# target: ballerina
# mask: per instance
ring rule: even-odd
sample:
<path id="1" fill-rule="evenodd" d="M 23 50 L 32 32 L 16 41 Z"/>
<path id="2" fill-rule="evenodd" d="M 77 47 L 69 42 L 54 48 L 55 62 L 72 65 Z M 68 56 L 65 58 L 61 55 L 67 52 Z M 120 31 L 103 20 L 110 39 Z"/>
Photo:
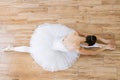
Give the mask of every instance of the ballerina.
<path id="1" fill-rule="evenodd" d="M 38 65 L 39 65 L 44 69 L 50 71 L 56 71 L 63 70 L 67 69 L 72 66 L 79 57 L 81 55 L 95 55 L 107 49 L 110 50 L 115 50 L 116 47 L 114 41 L 105 39 L 100 37 L 101 36 L 90 35 L 86 33 L 84 33 L 80 31 L 76 31 L 61 24 L 51 24 L 47 23 L 39 26 L 34 32 L 31 38 L 30 43 L 30 47 L 24 46 L 16 47 L 12 47 L 10 46 L 2 50 L 4 51 L 8 51 L 10 50 L 22 52 L 27 52 L 31 54 L 31 55 Z M 106 44 L 103 44 L 97 43 L 98 39 L 99 40 Z M 95 51 L 91 50 L 91 48 L 95 48 L 99 49 Z M 90 50 L 89 50 L 85 48 L 90 48 Z"/>

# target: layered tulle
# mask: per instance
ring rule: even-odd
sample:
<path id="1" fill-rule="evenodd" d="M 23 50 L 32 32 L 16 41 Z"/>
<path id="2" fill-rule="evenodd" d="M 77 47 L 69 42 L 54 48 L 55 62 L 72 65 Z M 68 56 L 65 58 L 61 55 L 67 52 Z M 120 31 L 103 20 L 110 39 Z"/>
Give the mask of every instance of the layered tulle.
<path id="1" fill-rule="evenodd" d="M 72 66 L 72 65 L 76 60 L 79 56 L 79 54 L 75 52 L 65 51 L 63 51 L 67 49 L 60 50 L 58 48 L 58 50 L 53 48 L 54 42 L 55 42 L 57 38 L 58 39 L 65 36 L 74 31 L 74 30 L 63 25 L 59 24 L 50 24 L 46 23 L 48 24 L 43 24 L 38 27 L 34 32 L 31 39 L 30 44 L 30 52 L 34 60 L 41 66 L 45 69 L 49 71 L 54 71 L 63 70 L 68 68 Z M 64 47 L 60 48 L 62 49 Z"/>

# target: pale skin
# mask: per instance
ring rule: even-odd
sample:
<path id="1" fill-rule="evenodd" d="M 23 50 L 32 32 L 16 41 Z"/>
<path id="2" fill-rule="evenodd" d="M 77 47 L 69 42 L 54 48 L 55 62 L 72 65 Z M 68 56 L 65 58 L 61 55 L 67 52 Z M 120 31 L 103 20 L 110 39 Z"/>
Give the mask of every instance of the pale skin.
<path id="1" fill-rule="evenodd" d="M 71 51 L 75 51 L 83 55 L 94 55 L 99 54 L 99 53 L 104 51 L 105 50 L 115 50 L 116 46 L 115 45 L 115 41 L 114 40 L 110 40 L 102 38 L 102 37 L 94 35 L 97 37 L 97 41 L 98 40 L 104 43 L 105 44 L 98 44 L 98 45 L 103 47 L 96 49 L 98 50 L 89 50 L 82 47 L 80 47 L 80 44 L 85 42 L 86 37 L 85 39 L 85 37 L 90 34 L 86 33 L 84 33 L 80 31 L 75 31 L 77 32 L 73 32 L 68 35 L 64 38 L 63 43 L 67 49 Z"/>

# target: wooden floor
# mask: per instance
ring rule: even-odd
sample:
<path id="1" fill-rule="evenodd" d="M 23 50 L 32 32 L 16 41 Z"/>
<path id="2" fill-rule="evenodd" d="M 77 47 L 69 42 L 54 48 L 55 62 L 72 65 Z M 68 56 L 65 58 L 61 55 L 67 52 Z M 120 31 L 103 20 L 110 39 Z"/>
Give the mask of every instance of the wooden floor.
<path id="1" fill-rule="evenodd" d="M 55 72 L 51 72 L 45 71 L 39 66 L 37 65 L 30 55 L 26 53 L 12 52 L 1 52 L 0 55 L 0 80 L 120 80 L 120 0 L 0 0 L 0 48 L 6 47 L 8 44 L 16 46 L 25 45 L 29 46 L 29 42 L 31 35 L 36 27 L 40 24 L 47 22 L 48 23 L 59 23 L 64 24 L 74 29 L 96 34 L 102 34 L 102 36 L 108 35 L 109 36 L 114 35 L 116 40 L 117 48 L 115 51 L 106 51 L 96 56 L 80 56 L 79 60 L 69 69 L 64 71 Z"/>

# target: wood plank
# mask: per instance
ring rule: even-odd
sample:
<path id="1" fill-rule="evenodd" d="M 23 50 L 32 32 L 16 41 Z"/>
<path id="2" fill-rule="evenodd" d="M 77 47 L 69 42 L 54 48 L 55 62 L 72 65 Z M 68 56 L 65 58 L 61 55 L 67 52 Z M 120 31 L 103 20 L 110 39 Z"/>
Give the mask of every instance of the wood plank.
<path id="1" fill-rule="evenodd" d="M 63 24 L 67 26 L 76 30 L 80 30 L 84 32 L 96 34 L 100 35 L 106 38 L 111 38 L 115 37 L 115 41 L 118 48 L 114 51 L 105 51 L 100 54 L 96 56 L 80 56 L 80 57 L 72 67 L 68 69 L 63 71 L 53 72 L 49 72 L 44 70 L 32 59 L 31 55 L 27 53 L 13 52 L 12 51 L 6 52 L 0 52 L 0 80 L 119 80 L 120 78 L 120 4 L 120 0 L 0 0 L 0 48 L 2 48 L 8 46 L 9 44 L 15 46 L 20 46 L 24 45 L 29 46 L 31 35 L 34 31 L 40 24 L 47 23 L 58 23 Z"/>

